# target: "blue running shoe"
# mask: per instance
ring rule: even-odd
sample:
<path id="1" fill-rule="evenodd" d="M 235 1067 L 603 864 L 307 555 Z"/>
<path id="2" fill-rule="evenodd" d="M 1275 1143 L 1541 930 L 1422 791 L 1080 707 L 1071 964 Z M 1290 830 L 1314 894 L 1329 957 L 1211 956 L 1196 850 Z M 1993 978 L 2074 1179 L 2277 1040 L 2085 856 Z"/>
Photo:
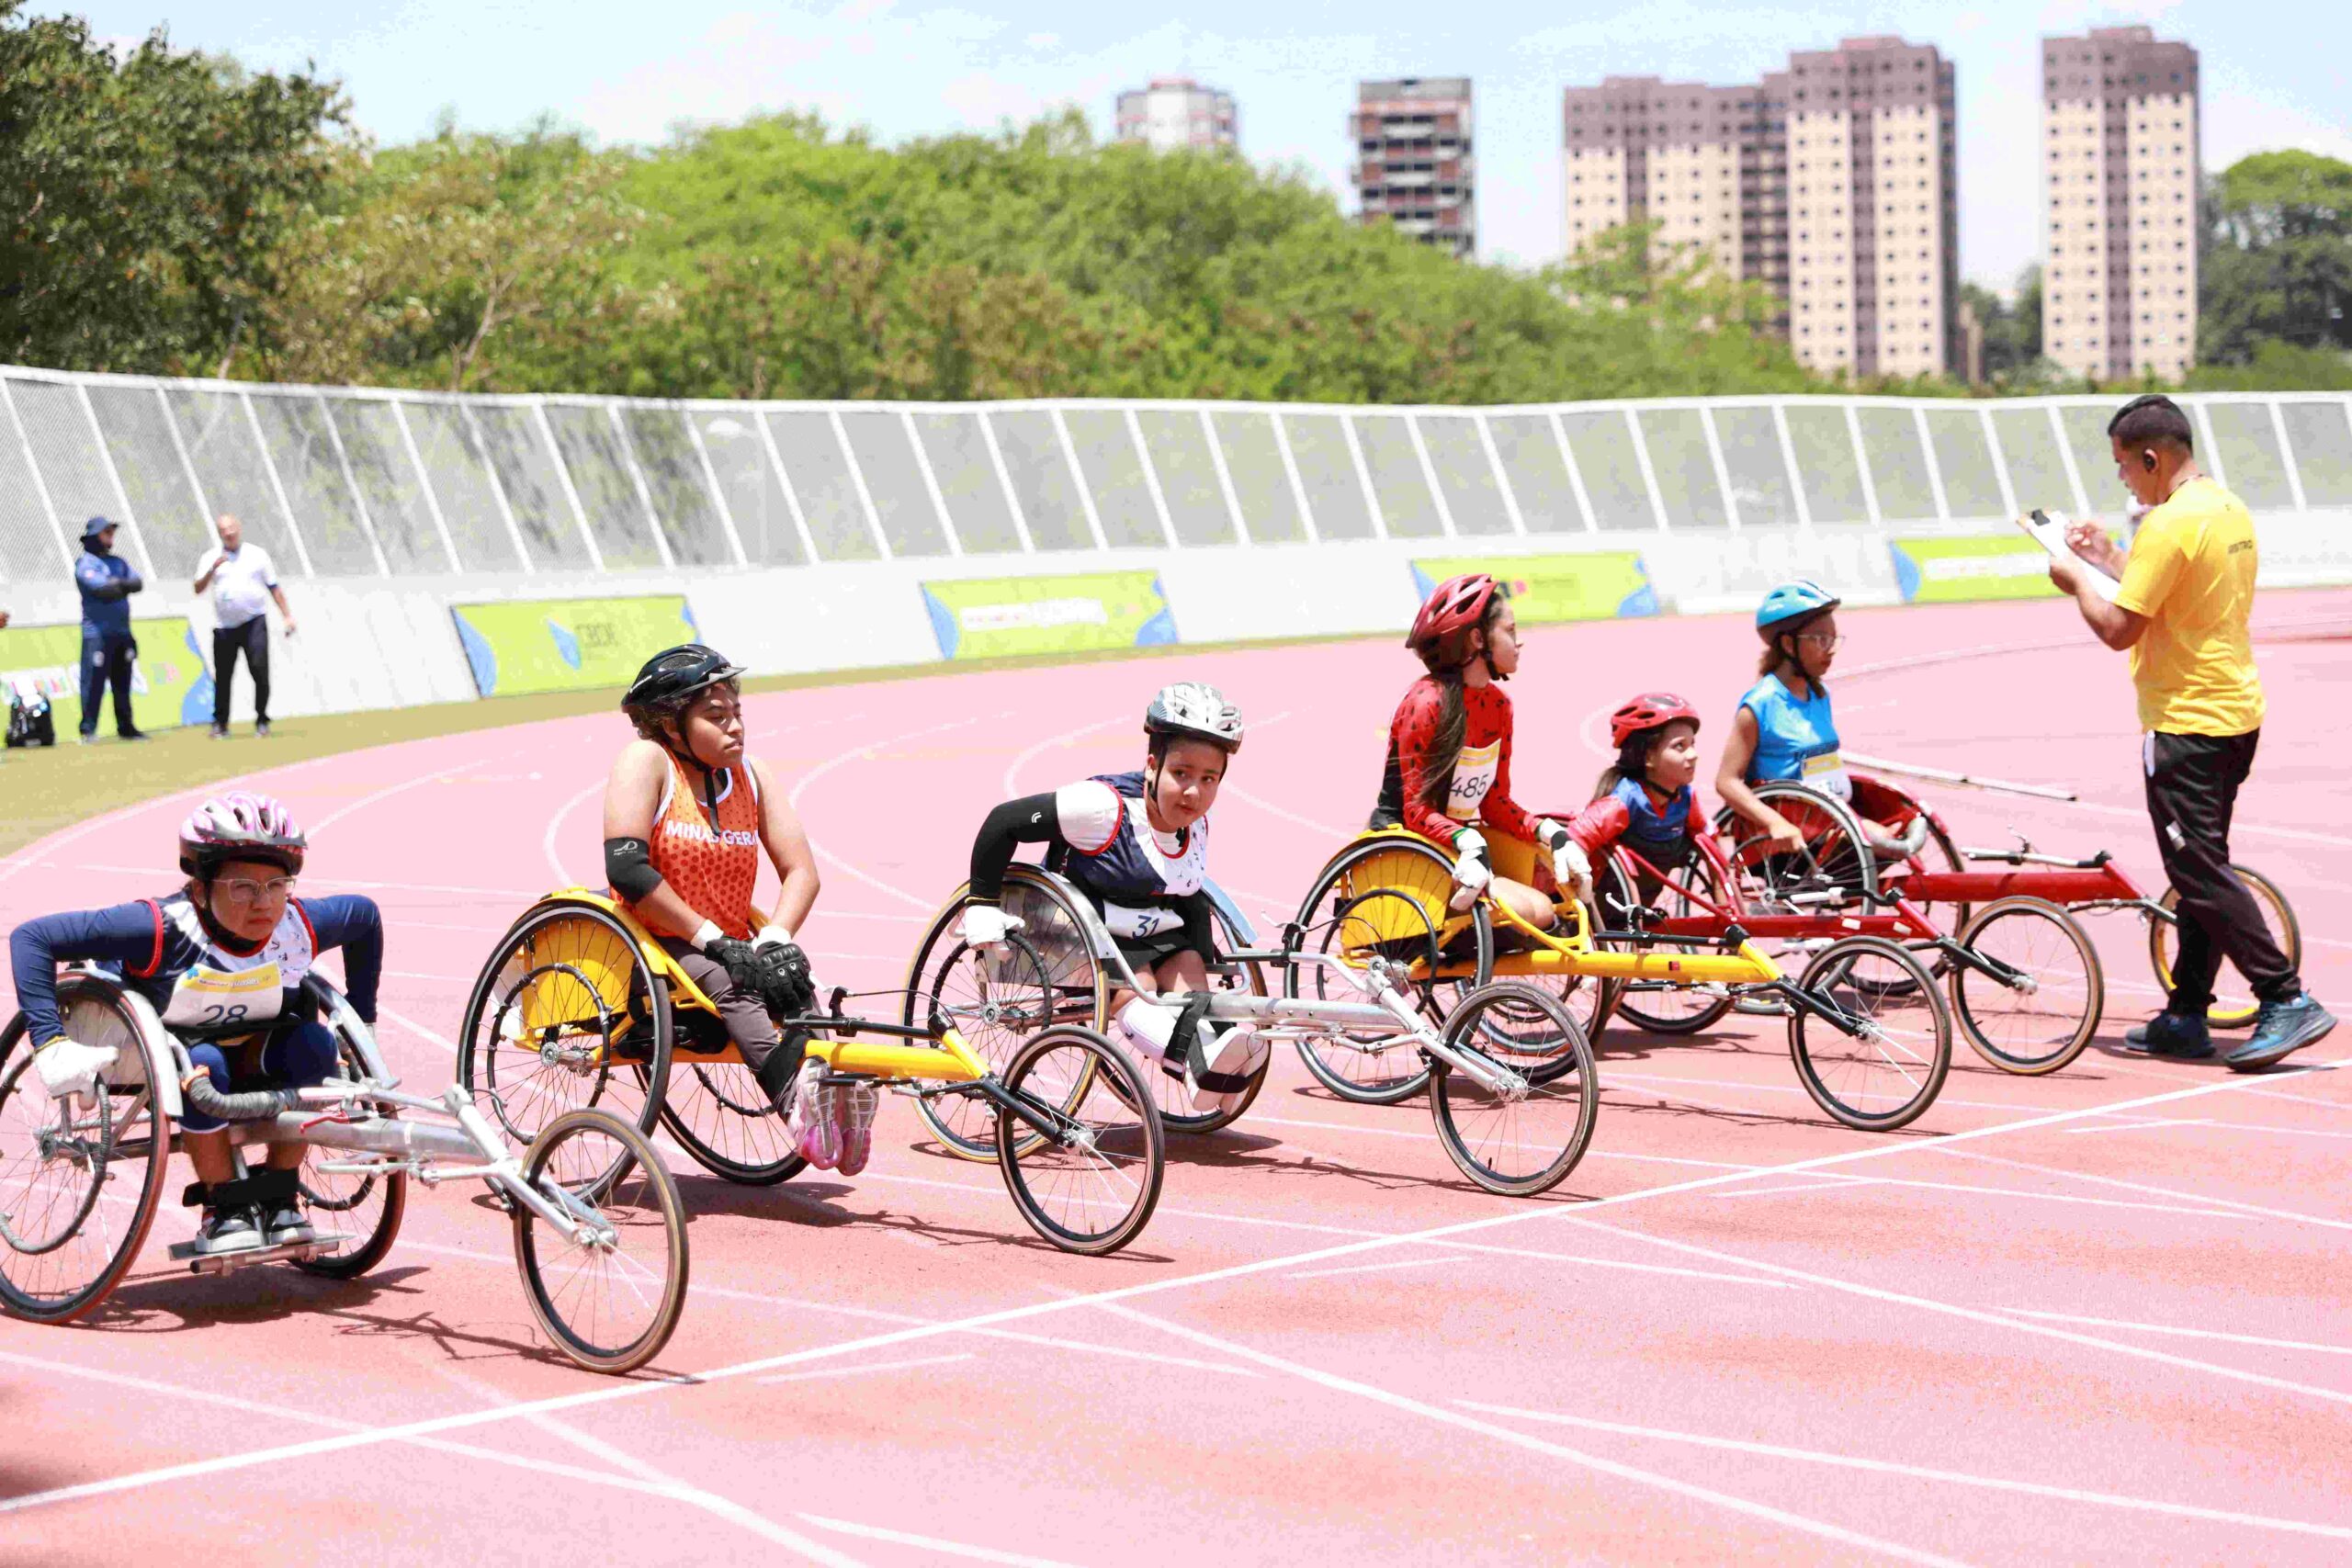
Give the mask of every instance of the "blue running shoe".
<path id="1" fill-rule="evenodd" d="M 2206 1019 L 2202 1014 L 2191 1015 L 2166 1010 L 2143 1025 L 2133 1027 L 2125 1033 L 2125 1044 L 2129 1050 L 2167 1059 L 2183 1060 L 2205 1060 L 2214 1056 Z"/>
<path id="2" fill-rule="evenodd" d="M 2328 1035 L 2337 1021 L 2306 992 L 2290 999 L 2262 1004 L 2252 1038 L 2226 1054 L 2225 1062 L 2234 1071 L 2253 1071 L 2276 1064 L 2289 1055 Z"/>

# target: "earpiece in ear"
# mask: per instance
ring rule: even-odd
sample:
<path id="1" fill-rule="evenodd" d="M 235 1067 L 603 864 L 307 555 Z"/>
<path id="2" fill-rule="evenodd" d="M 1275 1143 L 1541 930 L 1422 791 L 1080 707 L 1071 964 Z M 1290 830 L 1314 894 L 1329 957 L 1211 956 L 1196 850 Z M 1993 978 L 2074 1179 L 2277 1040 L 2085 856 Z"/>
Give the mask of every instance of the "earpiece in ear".
<path id="1" fill-rule="evenodd" d="M 2157 465 L 2155 457 L 2153 451 L 2143 450 L 2142 456 L 2142 463 L 2144 470 L 2152 473 L 2155 471 Z"/>

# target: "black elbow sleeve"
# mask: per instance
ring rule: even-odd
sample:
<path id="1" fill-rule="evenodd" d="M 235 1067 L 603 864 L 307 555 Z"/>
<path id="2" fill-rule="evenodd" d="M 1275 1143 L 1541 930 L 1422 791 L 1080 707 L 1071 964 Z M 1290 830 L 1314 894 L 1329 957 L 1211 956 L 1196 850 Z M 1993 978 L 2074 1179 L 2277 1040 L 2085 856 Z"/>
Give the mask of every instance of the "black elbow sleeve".
<path id="1" fill-rule="evenodd" d="M 624 837 L 605 839 L 604 845 L 605 867 L 610 886 L 624 899 L 633 903 L 643 899 L 662 885 L 664 879 L 650 860 L 650 844 L 643 839 Z"/>

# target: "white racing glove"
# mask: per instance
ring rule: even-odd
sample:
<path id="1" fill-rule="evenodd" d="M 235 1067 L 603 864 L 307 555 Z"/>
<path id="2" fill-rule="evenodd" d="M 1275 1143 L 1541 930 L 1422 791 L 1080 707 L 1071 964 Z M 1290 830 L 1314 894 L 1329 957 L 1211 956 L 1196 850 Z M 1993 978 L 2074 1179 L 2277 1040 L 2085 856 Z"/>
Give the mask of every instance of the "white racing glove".
<path id="1" fill-rule="evenodd" d="M 1540 818 L 1537 824 L 1537 839 L 1549 852 L 1555 884 L 1560 891 L 1589 903 L 1592 896 L 1590 862 L 1584 849 L 1575 840 L 1565 826 L 1548 818 Z"/>
<path id="2" fill-rule="evenodd" d="M 777 923 L 771 922 L 760 929 L 753 941 L 754 950 L 794 945 L 797 940 L 794 932 Z"/>
<path id="3" fill-rule="evenodd" d="M 63 1100 L 70 1097 L 95 1106 L 99 1074 L 116 1065 L 119 1055 L 118 1048 L 92 1046 L 61 1037 L 36 1050 L 35 1066 L 45 1089 L 52 1099 Z"/>
<path id="4" fill-rule="evenodd" d="M 999 905 L 974 903 L 967 906 L 963 912 L 960 931 L 961 940 L 967 947 L 981 951 L 995 951 L 1009 934 L 1023 928 L 1024 922 L 1021 918 L 1007 916 Z"/>
<path id="5" fill-rule="evenodd" d="M 1469 909 L 1494 877 L 1488 845 L 1477 829 L 1465 828 L 1458 832 L 1455 839 L 1457 857 L 1453 871 L 1453 892 L 1449 901 L 1449 909 L 1457 913 Z"/>

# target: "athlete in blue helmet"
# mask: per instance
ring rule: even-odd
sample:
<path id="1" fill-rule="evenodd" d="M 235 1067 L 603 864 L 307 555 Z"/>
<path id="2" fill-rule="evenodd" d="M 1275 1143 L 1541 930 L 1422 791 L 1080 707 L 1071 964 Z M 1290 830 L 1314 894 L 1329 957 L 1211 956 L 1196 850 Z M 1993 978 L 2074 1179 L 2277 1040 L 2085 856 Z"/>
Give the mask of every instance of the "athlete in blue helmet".
<path id="1" fill-rule="evenodd" d="M 1815 581 L 1803 580 L 1777 586 L 1767 594 L 1755 615 L 1758 633 L 1766 645 L 1756 683 L 1744 694 L 1732 723 L 1716 781 L 1717 792 L 1733 808 L 1764 831 L 1776 850 L 1794 852 L 1805 842 L 1802 829 L 1756 795 L 1750 785 L 1781 779 L 1800 782 L 1852 805 L 1874 850 L 1892 859 L 1915 857 L 1925 843 L 1928 823 L 1900 793 L 1848 771 L 1840 754 L 1840 743 L 1825 680 L 1842 640 L 1835 618 L 1841 599 Z"/>

